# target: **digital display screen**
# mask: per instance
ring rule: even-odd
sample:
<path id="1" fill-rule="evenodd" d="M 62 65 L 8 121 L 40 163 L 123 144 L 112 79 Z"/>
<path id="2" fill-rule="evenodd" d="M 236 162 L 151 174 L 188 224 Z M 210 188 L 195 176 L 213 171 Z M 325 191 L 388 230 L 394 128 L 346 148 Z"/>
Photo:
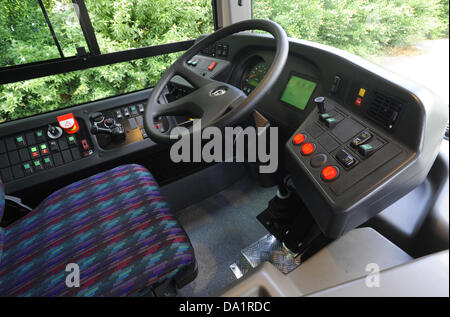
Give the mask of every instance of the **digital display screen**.
<path id="1" fill-rule="evenodd" d="M 302 78 L 294 75 L 292 75 L 289 81 L 281 98 L 282 101 L 291 105 L 299 109 L 303 110 L 305 109 L 310 98 L 317 84 L 316 83 Z"/>

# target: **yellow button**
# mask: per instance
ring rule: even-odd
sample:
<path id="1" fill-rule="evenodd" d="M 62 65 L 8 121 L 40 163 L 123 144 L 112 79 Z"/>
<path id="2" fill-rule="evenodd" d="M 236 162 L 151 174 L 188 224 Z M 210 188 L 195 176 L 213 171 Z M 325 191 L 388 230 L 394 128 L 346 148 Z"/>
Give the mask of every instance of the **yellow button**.
<path id="1" fill-rule="evenodd" d="M 366 92 L 366 89 L 362 88 L 361 88 L 359 92 L 359 96 L 362 97 L 364 97 Z"/>

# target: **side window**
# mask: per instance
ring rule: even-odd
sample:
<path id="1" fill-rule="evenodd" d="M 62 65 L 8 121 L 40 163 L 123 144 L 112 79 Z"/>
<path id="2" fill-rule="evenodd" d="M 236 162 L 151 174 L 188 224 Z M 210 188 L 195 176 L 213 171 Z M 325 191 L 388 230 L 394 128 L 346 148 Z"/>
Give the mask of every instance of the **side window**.
<path id="1" fill-rule="evenodd" d="M 0 5 L 0 67 L 17 66 L 33 62 L 43 62 L 48 60 L 73 58 L 77 53 L 77 48 L 84 47 L 90 53 L 78 16 L 76 2 L 85 4 L 101 54 L 114 53 L 122 51 L 194 39 L 203 34 L 213 32 L 214 25 L 210 0 L 75 0 L 1 0 Z M 146 58 L 78 71 L 8 84 L 0 85 L 0 123 L 112 96 L 153 86 L 161 75 L 173 62 L 180 53 L 174 53 L 150 58 Z"/>

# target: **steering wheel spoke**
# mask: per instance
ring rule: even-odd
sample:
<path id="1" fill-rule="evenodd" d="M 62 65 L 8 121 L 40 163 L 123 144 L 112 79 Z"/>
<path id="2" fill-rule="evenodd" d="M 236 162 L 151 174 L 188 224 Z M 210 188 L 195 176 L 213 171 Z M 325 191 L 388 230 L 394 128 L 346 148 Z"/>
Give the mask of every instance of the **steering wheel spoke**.
<path id="1" fill-rule="evenodd" d="M 175 75 L 178 75 L 182 77 L 196 87 L 194 88 L 200 88 L 205 86 L 215 81 L 205 76 L 196 73 L 192 70 L 187 67 L 185 62 L 181 62 L 183 63 L 177 63 L 176 67 L 175 68 Z"/>

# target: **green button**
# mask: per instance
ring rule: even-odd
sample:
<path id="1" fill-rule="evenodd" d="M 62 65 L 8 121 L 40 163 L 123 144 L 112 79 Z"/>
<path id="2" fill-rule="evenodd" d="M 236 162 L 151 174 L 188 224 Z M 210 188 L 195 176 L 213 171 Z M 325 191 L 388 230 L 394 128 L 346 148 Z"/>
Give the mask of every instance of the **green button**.
<path id="1" fill-rule="evenodd" d="M 35 164 L 33 165 L 37 167 L 41 165 L 40 161 L 34 161 L 33 163 Z"/>
<path id="2" fill-rule="evenodd" d="M 43 135 L 42 131 L 37 131 L 36 134 L 37 137 L 42 137 Z"/>
<path id="3" fill-rule="evenodd" d="M 333 118 L 328 118 L 327 121 L 330 122 L 334 122 L 337 120 Z"/>
<path id="4" fill-rule="evenodd" d="M 51 163 L 50 158 L 44 158 L 44 163 L 47 164 Z"/>
<path id="5" fill-rule="evenodd" d="M 46 144 L 43 144 L 39 147 L 41 147 L 41 151 L 42 150 L 48 149 L 47 148 Z"/>
<path id="6" fill-rule="evenodd" d="M 21 137 L 17 137 L 16 140 L 18 143 L 22 143 L 23 142 L 23 138 Z"/>
<path id="7" fill-rule="evenodd" d="M 135 106 L 131 106 L 131 108 L 130 108 L 132 112 L 136 111 L 136 107 Z"/>
<path id="8" fill-rule="evenodd" d="M 365 150 L 371 150 L 372 148 L 373 147 L 369 144 L 364 145 L 360 146 Z"/>
<path id="9" fill-rule="evenodd" d="M 36 147 L 32 147 L 31 150 L 31 152 L 37 152 L 38 151 Z"/>
<path id="10" fill-rule="evenodd" d="M 71 143 L 72 142 L 74 141 L 74 137 L 73 136 L 69 136 L 68 139 Z"/>
<path id="11" fill-rule="evenodd" d="M 31 168 L 30 164 L 26 163 L 28 164 L 24 164 L 23 166 L 25 170 L 26 168 L 26 170 Z"/>

